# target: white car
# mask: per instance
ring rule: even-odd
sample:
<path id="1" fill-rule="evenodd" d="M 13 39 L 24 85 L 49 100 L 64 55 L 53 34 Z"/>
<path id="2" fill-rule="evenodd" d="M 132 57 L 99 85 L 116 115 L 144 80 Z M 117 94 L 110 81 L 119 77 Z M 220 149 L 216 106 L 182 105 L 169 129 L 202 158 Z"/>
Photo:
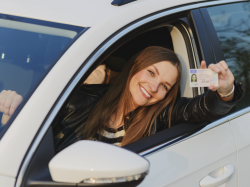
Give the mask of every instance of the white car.
<path id="1" fill-rule="evenodd" d="M 249 171 L 250 165 L 250 82 L 250 67 L 249 63 L 250 53 L 250 3 L 246 1 L 229 0 L 213 1 L 183 0 L 173 1 L 163 0 L 78 0 L 0 0 L 0 90 L 13 90 L 22 95 L 24 100 L 9 120 L 2 119 L 2 124 L 0 130 L 0 187 L 7 187 L 101 186 L 180 187 L 245 187 L 250 185 Z M 62 107 L 69 101 L 73 94 L 99 64 L 103 63 L 111 70 L 119 72 L 130 57 L 146 47 L 152 45 L 165 47 L 174 50 L 182 63 L 183 71 L 179 97 L 193 97 L 204 92 L 207 88 L 190 88 L 187 76 L 190 69 L 199 68 L 200 62 L 204 59 L 208 64 L 226 60 L 237 81 L 242 83 L 246 93 L 231 114 L 211 123 L 193 124 L 181 124 L 125 146 L 121 148 L 116 146 L 100 142 L 83 140 L 71 145 L 56 155 L 53 140 L 53 129 L 51 125 Z"/>

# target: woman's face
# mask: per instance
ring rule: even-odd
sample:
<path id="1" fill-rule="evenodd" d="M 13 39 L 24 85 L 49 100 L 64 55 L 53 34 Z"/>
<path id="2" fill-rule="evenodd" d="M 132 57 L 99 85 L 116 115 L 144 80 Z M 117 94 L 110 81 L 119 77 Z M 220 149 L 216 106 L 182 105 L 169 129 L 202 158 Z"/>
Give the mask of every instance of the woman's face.
<path id="1" fill-rule="evenodd" d="M 148 106 L 156 103 L 162 100 L 175 83 L 177 79 L 178 71 L 176 67 L 169 62 L 167 61 L 163 61 L 158 63 L 157 63 L 150 66 L 136 73 L 132 78 L 130 82 L 129 88 L 131 93 L 135 109 L 136 108 L 140 106 Z"/>
<path id="2" fill-rule="evenodd" d="M 194 75 L 192 75 L 192 81 L 196 81 L 196 76 Z"/>

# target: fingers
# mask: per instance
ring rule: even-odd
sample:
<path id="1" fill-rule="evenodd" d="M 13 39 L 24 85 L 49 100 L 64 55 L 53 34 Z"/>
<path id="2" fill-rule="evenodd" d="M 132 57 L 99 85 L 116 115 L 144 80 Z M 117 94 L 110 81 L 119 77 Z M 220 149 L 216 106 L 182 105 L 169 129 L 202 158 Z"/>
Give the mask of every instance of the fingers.
<path id="1" fill-rule="evenodd" d="M 8 92 L 7 90 L 5 97 L 6 97 L 4 105 L 3 113 L 7 115 L 9 115 L 9 110 L 12 103 L 14 99 L 14 93 L 11 93 L 10 89 Z"/>
<path id="2" fill-rule="evenodd" d="M 4 110 L 4 106 L 6 99 L 4 98 L 7 91 L 5 90 L 3 90 L 0 94 L 0 112 L 2 112 L 3 114 Z"/>
<path id="3" fill-rule="evenodd" d="M 213 91 L 217 91 L 216 90 L 221 93 L 228 93 L 232 90 L 232 86 L 234 81 L 234 77 L 227 64 L 225 61 L 220 61 L 219 63 L 215 64 L 210 64 L 208 68 L 218 73 L 218 86 L 209 86 L 209 89 Z"/>
<path id="4" fill-rule="evenodd" d="M 12 104 L 11 105 L 9 112 L 9 115 L 13 115 L 15 111 L 22 101 L 23 100 L 22 96 L 18 95 L 16 95 L 14 100 Z"/>
<path id="5" fill-rule="evenodd" d="M 219 63 L 218 62 L 217 66 L 220 70 L 221 75 L 225 78 L 223 79 L 227 79 L 227 75 L 226 71 L 223 66 Z"/>
<path id="6" fill-rule="evenodd" d="M 228 66 L 226 62 L 223 60 L 218 63 L 225 69 L 226 72 L 228 70 Z"/>
<path id="7" fill-rule="evenodd" d="M 200 69 L 206 69 L 207 68 L 206 63 L 203 59 L 201 62 Z"/>
<path id="8" fill-rule="evenodd" d="M 218 64 L 210 64 L 208 68 L 218 73 L 219 74 L 220 74 L 225 78 L 223 79 L 227 79 L 227 71 L 226 73 L 227 70 L 228 68 L 226 64 L 216 63 Z M 226 67 L 227 69 L 225 69 Z"/>
<path id="9" fill-rule="evenodd" d="M 10 116 L 13 115 L 16 109 L 22 101 L 23 99 L 21 95 L 19 95 L 14 91 L 7 90 L 9 91 L 3 90 L 0 94 L 0 112 L 4 113 L 5 114 Z"/>

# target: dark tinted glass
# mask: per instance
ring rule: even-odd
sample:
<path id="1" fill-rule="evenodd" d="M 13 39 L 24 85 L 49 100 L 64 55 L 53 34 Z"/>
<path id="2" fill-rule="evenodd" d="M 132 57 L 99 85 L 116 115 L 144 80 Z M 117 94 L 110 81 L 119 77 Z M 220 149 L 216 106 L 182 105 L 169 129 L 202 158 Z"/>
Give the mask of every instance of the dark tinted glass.
<path id="1" fill-rule="evenodd" d="M 239 110 L 246 107 L 250 105 L 250 2 L 245 2 L 239 3 L 223 5 L 212 7 L 207 8 L 210 15 L 216 31 L 218 35 L 226 61 L 235 77 L 236 81 L 242 83 L 245 91 L 245 96 L 236 107 L 238 111 Z"/>
<path id="2" fill-rule="evenodd" d="M 62 24 L 14 16 L 0 14 L 0 93 L 4 90 L 11 90 L 16 92 L 23 97 L 23 101 L 13 116 L 20 112 L 21 108 L 27 101 L 30 95 L 34 92 L 36 88 L 59 58 L 78 34 L 85 28 Z M 1 121 L 2 113 L 0 113 L 0 119 L 1 123 L 0 128 L 0 140 L 6 127 L 10 126 L 11 120 L 6 124 Z M 3 102 L 7 99 L 1 98 Z"/>

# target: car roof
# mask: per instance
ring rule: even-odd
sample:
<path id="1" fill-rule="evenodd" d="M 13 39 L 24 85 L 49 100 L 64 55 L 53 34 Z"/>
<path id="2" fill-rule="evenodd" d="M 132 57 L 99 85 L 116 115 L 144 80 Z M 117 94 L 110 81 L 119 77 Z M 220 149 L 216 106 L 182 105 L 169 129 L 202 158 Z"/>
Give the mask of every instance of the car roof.
<path id="1" fill-rule="evenodd" d="M 137 13 L 140 17 L 140 12 L 142 11 L 149 14 L 159 10 L 197 2 L 202 2 L 198 0 L 177 0 L 173 1 L 161 0 L 139 0 L 126 4 L 122 6 L 117 6 L 111 5 L 112 0 L 35 0 L 37 1 L 31 0 L 0 0 L 1 4 L 0 9 L 0 13 L 13 15 L 56 22 L 79 26 L 90 27 L 103 20 L 104 19 L 112 19 L 112 17 L 123 16 L 130 14 L 134 14 L 137 19 Z"/>

